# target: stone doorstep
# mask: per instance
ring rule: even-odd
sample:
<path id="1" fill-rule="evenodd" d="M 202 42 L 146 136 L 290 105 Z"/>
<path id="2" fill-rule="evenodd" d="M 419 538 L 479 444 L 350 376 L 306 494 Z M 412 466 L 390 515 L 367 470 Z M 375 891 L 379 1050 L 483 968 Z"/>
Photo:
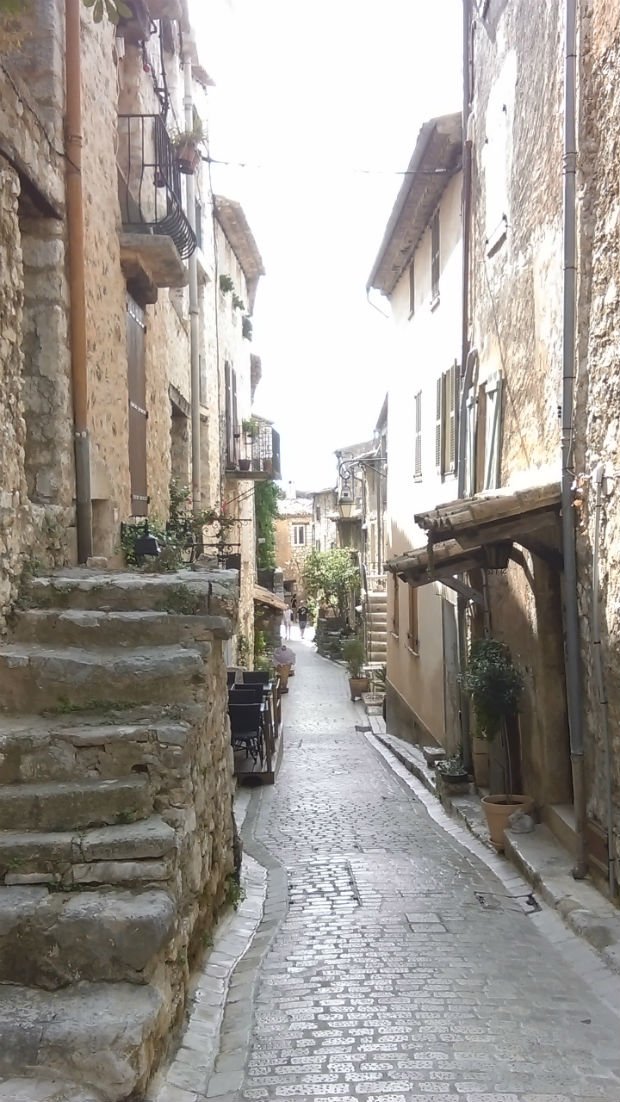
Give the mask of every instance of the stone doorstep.
<path id="1" fill-rule="evenodd" d="M 134 775 L 118 780 L 90 781 L 5 785 L 0 786 L 0 828 L 9 831 L 16 821 L 26 830 L 57 833 L 72 829 L 77 832 L 90 827 L 120 824 L 129 815 L 132 820 L 148 818 L 152 811 L 152 797 L 147 778 L 143 775 Z"/>
<path id="2" fill-rule="evenodd" d="M 68 895 L 34 887 L 9 887 L 0 889 L 0 966 L 4 983 L 22 983 L 51 990 L 81 981 L 145 983 L 174 935 L 177 916 L 175 903 L 167 892 L 150 888 L 143 891 L 85 891 Z"/>
<path id="3" fill-rule="evenodd" d="M 102 1102 L 102 1096 L 91 1089 L 57 1079 L 29 1078 L 0 1079 L 0 1102 Z"/>
<path id="4" fill-rule="evenodd" d="M 597 952 L 607 967 L 620 975 L 620 912 L 589 881 L 575 881 L 571 874 L 573 859 L 545 825 L 540 825 L 530 834 L 517 834 L 511 831 L 506 832 L 505 856 L 510 859 L 547 904 L 558 913 L 573 933 L 582 938 Z M 387 734 L 384 719 L 372 716 L 369 720 L 373 735 L 436 797 L 437 789 L 434 773 L 426 764 L 423 754 L 414 746 Z M 471 833 L 491 849 L 485 818 L 477 795 L 444 798 L 442 803 L 448 812 L 461 820 Z"/>
<path id="5" fill-rule="evenodd" d="M 140 574 L 129 571 L 101 571 L 76 568 L 63 569 L 53 575 L 33 578 L 30 587 L 30 599 L 32 606 L 42 608 L 66 608 L 108 611 L 158 611 L 183 612 L 189 602 L 191 606 L 190 613 L 201 613 L 230 619 L 235 616 L 234 604 L 238 599 L 238 575 L 236 571 L 206 571 L 197 565 L 195 570 L 183 570 L 173 574 Z"/>
<path id="6" fill-rule="evenodd" d="M 149 610 L 109 611 L 82 609 L 35 609 L 17 610 L 11 637 L 13 641 L 20 642 L 72 646 L 92 645 L 98 647 L 109 645 L 144 646 L 165 645 L 177 642 L 191 644 L 198 639 L 230 638 L 233 628 L 230 618 L 203 614 L 185 615 Z"/>
<path id="7" fill-rule="evenodd" d="M 167 703 L 171 700 L 192 698 L 197 685 L 205 686 L 205 669 L 203 655 L 198 647 L 187 648 L 179 645 L 125 649 L 118 647 L 86 651 L 78 647 L 56 647 L 25 643 L 7 645 L 0 648 L 0 693 L 5 711 L 15 712 L 42 711 L 56 708 L 67 699 L 75 706 L 89 705 L 95 701 L 108 701 L 112 686 L 114 690 L 114 702 Z"/>

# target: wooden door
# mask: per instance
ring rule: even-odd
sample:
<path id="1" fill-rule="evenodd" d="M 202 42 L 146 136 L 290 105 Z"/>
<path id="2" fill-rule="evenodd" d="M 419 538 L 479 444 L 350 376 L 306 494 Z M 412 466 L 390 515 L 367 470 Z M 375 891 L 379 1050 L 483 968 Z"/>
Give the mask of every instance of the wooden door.
<path id="1" fill-rule="evenodd" d="M 129 294 L 127 300 L 127 346 L 129 414 L 128 420 L 129 432 L 129 463 L 131 494 L 131 507 L 133 516 L 146 516 L 148 512 L 147 473 L 147 425 L 145 351 L 145 340 L 146 328 L 143 310 Z"/>

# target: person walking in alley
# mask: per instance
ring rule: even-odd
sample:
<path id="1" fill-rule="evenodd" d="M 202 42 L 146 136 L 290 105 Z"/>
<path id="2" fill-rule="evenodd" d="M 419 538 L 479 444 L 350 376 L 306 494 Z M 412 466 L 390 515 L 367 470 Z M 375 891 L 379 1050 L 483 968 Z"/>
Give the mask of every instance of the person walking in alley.
<path id="1" fill-rule="evenodd" d="M 292 613 L 291 609 L 287 607 L 284 611 L 282 617 L 282 623 L 284 630 L 284 640 L 290 640 L 291 636 L 291 631 Z"/>
<path id="2" fill-rule="evenodd" d="M 309 612 L 307 606 L 302 602 L 298 610 L 298 619 L 301 637 L 303 640 L 308 620 Z"/>

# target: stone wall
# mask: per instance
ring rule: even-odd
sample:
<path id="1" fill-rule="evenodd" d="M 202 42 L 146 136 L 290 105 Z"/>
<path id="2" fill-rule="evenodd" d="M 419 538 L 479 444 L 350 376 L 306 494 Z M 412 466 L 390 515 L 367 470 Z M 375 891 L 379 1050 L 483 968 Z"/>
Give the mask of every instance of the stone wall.
<path id="1" fill-rule="evenodd" d="M 620 577 L 617 566 L 620 543 L 620 523 L 617 504 L 617 475 L 620 446 L 620 375 L 617 368 L 620 349 L 620 290 L 618 282 L 620 199 L 618 192 L 618 114 L 620 107 L 620 4 L 616 1 L 583 0 L 579 28 L 579 186 L 578 378 L 576 413 L 576 469 L 583 488 L 584 505 L 579 514 L 578 559 L 584 681 L 584 712 L 589 815 L 606 831 L 607 827 L 607 772 L 602 710 L 594 675 L 592 637 L 593 602 L 600 598 L 603 672 L 612 744 L 611 753 L 612 794 L 616 855 L 620 857 Z M 592 561 L 596 519 L 593 474 L 598 464 L 603 463 L 606 475 L 600 519 L 600 593 L 592 592 Z"/>
<path id="2" fill-rule="evenodd" d="M 21 347 L 21 333 L 23 298 L 23 281 L 18 217 L 19 179 L 16 172 L 0 156 L 0 270 L 2 277 L 0 284 L 0 407 L 3 411 L 0 433 L 0 470 L 2 474 L 0 493 L 0 548 L 2 567 L 0 574 L 0 617 L 5 618 L 14 597 L 22 566 L 22 552 L 28 545 L 31 521 L 24 470 L 24 453 L 26 434 L 22 403 L 22 383 L 23 355 Z"/>
<path id="3" fill-rule="evenodd" d="M 526 0 L 518 6 L 498 1 L 490 5 L 486 17 L 477 21 L 473 44 L 474 58 L 471 300 L 473 343 L 480 353 L 480 383 L 499 373 L 503 376 L 502 429 L 498 485 L 525 484 L 559 477 L 560 432 L 558 415 L 562 377 L 562 126 L 563 106 L 561 6 Z M 569 802 L 572 797 L 565 699 L 560 577 L 539 558 L 524 552 L 523 566 L 511 564 L 504 578 L 491 579 L 492 635 L 506 642 L 526 678 L 521 721 L 522 783 L 540 804 Z"/>

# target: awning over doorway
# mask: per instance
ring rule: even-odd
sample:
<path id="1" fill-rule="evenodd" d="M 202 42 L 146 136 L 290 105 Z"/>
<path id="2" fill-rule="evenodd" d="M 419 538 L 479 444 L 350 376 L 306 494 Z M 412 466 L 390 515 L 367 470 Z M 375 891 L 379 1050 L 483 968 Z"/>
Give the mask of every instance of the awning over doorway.
<path id="1" fill-rule="evenodd" d="M 501 489 L 482 493 L 442 505 L 432 510 L 416 514 L 414 519 L 419 526 L 429 532 L 429 537 L 433 540 L 455 538 L 462 547 L 473 547 L 503 540 L 519 540 L 519 536 L 555 526 L 561 503 L 561 493 L 560 482 L 556 482 L 519 490 Z"/>
<path id="2" fill-rule="evenodd" d="M 261 586 L 254 585 L 253 598 L 255 602 L 273 609 L 280 612 L 284 611 L 287 606 L 286 603 L 273 592 Z"/>
<path id="3" fill-rule="evenodd" d="M 497 568 L 497 556 L 493 553 L 500 545 L 508 556 L 514 542 L 560 566 L 561 558 L 558 548 L 559 528 L 558 524 L 561 496 L 560 483 L 556 482 L 523 490 L 499 490 L 441 505 L 432 510 L 415 515 L 416 524 L 428 531 L 428 544 L 386 562 L 386 569 L 414 587 L 425 585 L 433 581 L 445 579 L 483 567 Z"/>

